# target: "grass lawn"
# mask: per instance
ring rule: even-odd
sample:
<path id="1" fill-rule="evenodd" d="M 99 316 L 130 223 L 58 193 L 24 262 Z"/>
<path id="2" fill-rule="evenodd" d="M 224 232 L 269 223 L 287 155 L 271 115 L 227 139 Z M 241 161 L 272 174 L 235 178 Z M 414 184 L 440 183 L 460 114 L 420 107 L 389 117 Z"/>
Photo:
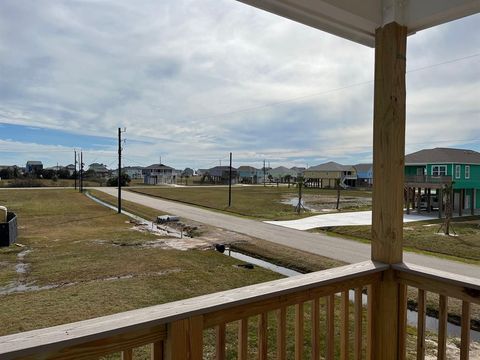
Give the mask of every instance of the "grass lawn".
<path id="1" fill-rule="evenodd" d="M 59 179 L 55 180 L 47 179 L 37 179 L 23 178 L 19 178 L 15 179 L 0 180 L 0 188 L 4 187 L 13 188 L 17 187 L 21 188 L 26 187 L 74 187 L 75 179 Z M 104 186 L 107 180 L 103 179 L 84 179 L 84 187 L 95 186 Z M 77 184 L 78 186 L 78 179 Z"/>
<path id="2" fill-rule="evenodd" d="M 173 200 L 239 215 L 262 220 L 279 220 L 296 219 L 313 214 L 308 212 L 303 212 L 299 215 L 294 212 L 294 206 L 282 203 L 285 200 L 296 198 L 298 194 L 298 190 L 293 187 L 282 186 L 278 187 L 274 186 L 250 186 L 240 187 L 232 187 L 232 206 L 228 208 L 228 187 L 180 187 L 176 188 L 166 187 L 159 187 L 128 189 L 131 191 L 166 199 Z M 305 197 L 316 195 L 328 197 L 336 196 L 336 190 L 316 189 L 307 189 L 303 189 Z M 341 197 L 350 197 L 371 198 L 371 192 L 348 190 L 342 190 Z"/>
<path id="3" fill-rule="evenodd" d="M 240 262 L 213 251 L 192 250 L 188 251 L 168 250 L 141 246 L 158 237 L 133 230 L 127 218 L 97 204 L 73 190 L 9 190 L 0 192 L 0 203 L 17 213 L 19 222 L 19 237 L 17 242 L 26 247 L 0 248 L 0 300 L 2 304 L 0 335 L 60 324 L 138 308 L 280 278 L 278 274 L 259 268 L 248 270 L 232 266 Z M 12 289 L 16 285 L 24 285 L 34 290 L 34 286 L 46 289 L 34 291 L 5 293 L 7 289 Z M 16 273 L 16 266 L 23 263 L 24 272 Z M 114 245 L 120 243 L 126 246 Z"/>
<path id="4" fill-rule="evenodd" d="M 457 260 L 463 261 L 480 265 L 480 217 L 476 217 L 454 218 L 451 223 L 458 236 L 447 236 L 437 233 L 441 225 L 441 220 L 433 220 L 411 223 L 404 224 L 404 247 L 414 251 L 423 252 L 438 256 L 451 257 Z M 371 242 L 371 226 L 340 226 L 325 228 L 313 229 L 312 231 L 316 232 L 327 231 L 327 232 L 362 241 Z"/>

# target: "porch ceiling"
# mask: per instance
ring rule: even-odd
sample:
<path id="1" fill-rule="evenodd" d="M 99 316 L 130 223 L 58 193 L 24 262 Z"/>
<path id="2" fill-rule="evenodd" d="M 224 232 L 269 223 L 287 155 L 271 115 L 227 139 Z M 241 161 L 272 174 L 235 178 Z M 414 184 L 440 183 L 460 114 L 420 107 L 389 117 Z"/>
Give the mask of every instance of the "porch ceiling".
<path id="1" fill-rule="evenodd" d="M 373 47 L 375 42 L 375 30 L 383 25 L 394 21 L 402 25 L 407 26 L 409 34 L 447 22 L 480 12 L 480 0 L 237 0 L 242 2 L 309 26 L 322 30 L 367 46 Z"/>

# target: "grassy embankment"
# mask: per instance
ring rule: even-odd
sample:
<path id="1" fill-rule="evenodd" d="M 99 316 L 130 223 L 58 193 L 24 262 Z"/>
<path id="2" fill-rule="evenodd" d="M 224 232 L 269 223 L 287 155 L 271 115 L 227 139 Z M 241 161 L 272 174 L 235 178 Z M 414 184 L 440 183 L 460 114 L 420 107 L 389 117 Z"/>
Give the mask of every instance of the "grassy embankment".
<path id="1" fill-rule="evenodd" d="M 228 187 L 200 187 L 180 188 L 162 187 L 148 188 L 128 189 L 131 191 L 162 198 L 181 202 L 233 214 L 261 220 L 281 220 L 296 219 L 311 215 L 311 212 L 303 212 L 299 215 L 295 213 L 292 205 L 282 203 L 283 200 L 294 198 L 298 195 L 298 190 L 292 186 L 291 188 L 284 186 L 279 187 L 273 186 L 266 187 L 260 186 L 250 186 L 246 187 L 232 187 L 232 205 L 228 208 Z M 336 190 L 316 189 L 303 189 L 304 196 L 313 195 L 335 196 Z M 371 193 L 362 191 L 348 190 L 340 192 L 342 197 L 370 197 Z"/>

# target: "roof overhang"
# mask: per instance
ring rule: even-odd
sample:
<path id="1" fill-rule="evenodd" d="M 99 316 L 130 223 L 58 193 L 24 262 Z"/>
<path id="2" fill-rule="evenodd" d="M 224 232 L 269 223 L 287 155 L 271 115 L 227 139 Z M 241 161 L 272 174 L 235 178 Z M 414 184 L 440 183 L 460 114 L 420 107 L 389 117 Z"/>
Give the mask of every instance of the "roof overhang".
<path id="1" fill-rule="evenodd" d="M 409 34 L 431 27 L 480 12 L 480 0 L 237 0 L 242 2 L 292 20 L 333 34 L 367 46 L 373 47 L 375 43 L 375 30 L 380 27 L 391 22 L 396 22 L 401 25 L 406 26 Z"/>

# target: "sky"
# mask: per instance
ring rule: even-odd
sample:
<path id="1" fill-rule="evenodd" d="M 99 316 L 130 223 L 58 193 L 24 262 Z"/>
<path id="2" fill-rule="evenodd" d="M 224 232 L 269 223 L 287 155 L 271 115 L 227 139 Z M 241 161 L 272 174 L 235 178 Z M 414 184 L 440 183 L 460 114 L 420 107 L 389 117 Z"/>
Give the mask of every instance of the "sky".
<path id="1" fill-rule="evenodd" d="M 110 168 L 116 168 L 118 126 L 124 129 L 123 164 L 133 166 L 145 166 L 160 162 L 178 168 L 207 168 L 228 162 L 229 151 L 233 153 L 234 166 L 247 165 L 262 167 L 264 159 L 272 166 L 311 166 L 330 161 L 351 164 L 372 161 L 373 62 L 375 50 L 231 0 L 82 0 L 47 1 L 1 0 L 0 5 L 0 165 L 15 164 L 24 165 L 27 160 L 40 160 L 47 166 L 73 164 L 74 149 L 83 151 L 85 163 L 102 162 Z M 432 147 L 454 147 L 480 150 L 480 18 L 478 14 L 414 34 L 407 39 L 407 126 L 406 153 Z"/>

